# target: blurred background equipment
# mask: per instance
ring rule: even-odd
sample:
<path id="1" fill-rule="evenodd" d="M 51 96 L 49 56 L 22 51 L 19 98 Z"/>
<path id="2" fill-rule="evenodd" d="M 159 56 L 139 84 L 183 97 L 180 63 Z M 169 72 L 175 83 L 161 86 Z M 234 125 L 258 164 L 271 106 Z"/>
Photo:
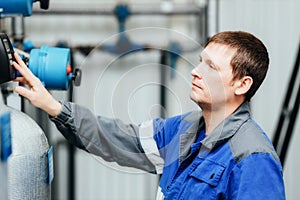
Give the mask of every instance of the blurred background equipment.
<path id="1" fill-rule="evenodd" d="M 300 1 L 263 0 L 259 1 L 247 0 L 240 1 L 236 0 L 125 0 L 121 2 L 116 0 L 51 0 L 51 4 L 46 0 L 0 0 L 0 32 L 8 37 L 0 42 L 1 65 L 0 70 L 1 91 L 5 108 L 19 110 L 38 124 L 47 139 L 49 146 L 53 146 L 55 177 L 51 185 L 51 199 L 90 200 L 99 199 L 120 200 L 146 200 L 155 199 L 157 184 L 160 177 L 105 162 L 100 158 L 76 149 L 67 142 L 50 122 L 47 114 L 31 105 L 28 101 L 16 95 L 12 89 L 16 83 L 10 81 L 14 75 L 11 70 L 9 53 L 12 48 L 5 48 L 5 40 L 11 42 L 13 50 L 18 52 L 31 70 L 37 75 L 56 98 L 63 101 L 72 101 L 85 106 L 98 115 L 117 117 L 128 123 L 138 123 L 156 117 L 167 117 L 198 108 L 189 98 L 191 76 L 190 70 L 199 63 L 198 56 L 208 38 L 217 32 L 227 30 L 245 30 L 253 33 L 263 40 L 268 49 L 271 63 L 267 78 L 251 103 L 252 114 L 273 141 L 284 165 L 287 199 L 300 199 L 298 188 L 300 178 L 300 163 L 298 157 L 300 149 L 300 131 L 299 108 L 299 94 L 299 65 L 295 63 L 297 55 L 300 26 L 295 26 L 300 16 Z M 7 159 L 0 162 L 0 177 L 8 176 L 8 165 L 10 158 L 14 156 L 13 152 Z M 0 199 L 4 199 L 8 196 L 7 177 L 0 180 L 0 195 Z M 13 111 L 9 110 L 13 137 L 15 128 Z M 58 80 L 49 81 L 56 73 L 60 75 Z M 0 115 L 9 116 L 3 110 Z M 46 152 L 47 147 L 39 149 Z"/>

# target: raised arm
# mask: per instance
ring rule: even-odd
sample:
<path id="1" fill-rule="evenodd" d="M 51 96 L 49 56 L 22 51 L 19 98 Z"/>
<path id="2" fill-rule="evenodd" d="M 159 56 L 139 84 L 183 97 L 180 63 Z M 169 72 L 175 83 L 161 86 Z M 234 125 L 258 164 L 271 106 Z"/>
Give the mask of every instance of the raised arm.
<path id="1" fill-rule="evenodd" d="M 12 64 L 15 68 L 22 76 L 15 79 L 15 81 L 20 82 L 28 86 L 29 87 L 17 86 L 15 88 L 15 92 L 22 96 L 26 98 L 35 106 L 43 110 L 53 117 L 57 116 L 60 112 L 62 108 L 62 106 L 59 101 L 56 100 L 47 90 L 43 85 L 39 79 L 32 73 L 16 52 L 14 55 L 16 60 L 17 61 Z"/>
<path id="2" fill-rule="evenodd" d="M 139 127 L 131 124 L 124 124 L 121 120 L 115 119 L 111 119 L 99 116 L 95 116 L 91 111 L 84 107 L 70 102 L 59 102 L 49 93 L 42 83 L 27 67 L 20 57 L 15 53 L 16 62 L 13 63 L 14 67 L 23 75 L 15 80 L 26 85 L 28 87 L 18 86 L 15 87 L 15 92 L 26 98 L 35 106 L 45 111 L 51 116 L 50 118 L 55 124 L 58 129 L 70 143 L 88 152 L 101 157 L 107 161 L 111 162 L 115 160 L 119 165 L 137 168 L 152 173 L 158 173 L 153 163 L 147 158 L 140 142 L 139 133 Z"/>

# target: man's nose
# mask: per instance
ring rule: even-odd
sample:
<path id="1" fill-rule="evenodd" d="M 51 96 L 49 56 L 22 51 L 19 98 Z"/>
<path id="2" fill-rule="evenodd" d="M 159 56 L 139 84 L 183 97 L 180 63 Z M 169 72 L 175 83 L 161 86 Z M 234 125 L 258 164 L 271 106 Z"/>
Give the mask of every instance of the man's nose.
<path id="1" fill-rule="evenodd" d="M 201 79 L 202 79 L 202 73 L 200 67 L 200 65 L 196 66 L 196 67 L 192 69 L 191 74 L 192 76 L 197 77 Z"/>

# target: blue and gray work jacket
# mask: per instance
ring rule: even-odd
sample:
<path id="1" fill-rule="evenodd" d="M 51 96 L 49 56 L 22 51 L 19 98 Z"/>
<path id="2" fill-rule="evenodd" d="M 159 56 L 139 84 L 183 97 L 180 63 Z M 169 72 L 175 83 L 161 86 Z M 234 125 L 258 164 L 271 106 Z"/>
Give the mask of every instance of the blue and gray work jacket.
<path id="1" fill-rule="evenodd" d="M 162 174 L 156 199 L 231 199 L 237 199 L 278 200 L 285 199 L 285 194 L 282 169 L 279 159 L 270 141 L 264 132 L 250 116 L 249 102 L 245 102 L 232 114 L 216 127 L 207 137 L 204 132 L 205 126 L 201 111 L 196 111 L 165 119 L 160 118 L 142 123 L 138 126 L 131 124 L 124 124 L 121 120 L 95 116 L 92 112 L 85 108 L 69 102 L 63 102 L 62 112 L 56 117 L 51 119 L 66 139 L 78 147 L 90 153 L 100 156 L 107 161 L 116 162 L 120 165 L 137 168 L 151 173 Z"/>

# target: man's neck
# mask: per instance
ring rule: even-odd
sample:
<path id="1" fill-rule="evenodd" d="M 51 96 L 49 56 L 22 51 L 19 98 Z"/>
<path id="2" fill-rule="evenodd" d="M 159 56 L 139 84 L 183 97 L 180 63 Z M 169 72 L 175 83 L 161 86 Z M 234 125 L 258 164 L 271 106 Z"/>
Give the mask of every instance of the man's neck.
<path id="1" fill-rule="evenodd" d="M 207 107 L 202 108 L 202 111 L 205 122 L 206 132 L 207 135 L 211 133 L 222 121 L 233 113 L 240 105 L 241 104 L 237 104 L 235 105 L 229 105 L 217 107 L 214 108 L 214 107 L 207 108 Z"/>

